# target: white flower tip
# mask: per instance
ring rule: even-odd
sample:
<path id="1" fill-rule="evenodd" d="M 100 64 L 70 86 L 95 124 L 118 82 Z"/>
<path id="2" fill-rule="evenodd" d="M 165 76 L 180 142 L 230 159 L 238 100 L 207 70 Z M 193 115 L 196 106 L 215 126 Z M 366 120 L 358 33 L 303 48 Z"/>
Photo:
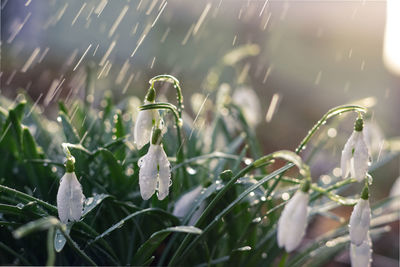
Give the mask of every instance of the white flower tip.
<path id="1" fill-rule="evenodd" d="M 61 222 L 66 223 L 69 221 L 79 221 L 82 215 L 84 197 L 81 186 L 79 182 L 76 177 L 75 173 L 67 173 L 62 177 L 57 195 L 57 205 L 59 217 Z"/>
<path id="2" fill-rule="evenodd" d="M 368 200 L 360 199 L 354 208 L 350 218 L 350 223 L 349 227 L 350 237 L 352 243 L 357 246 L 361 245 L 366 238 L 369 230 L 370 222 L 371 212 Z"/>
<path id="3" fill-rule="evenodd" d="M 300 244 L 304 236 L 307 225 L 308 209 L 308 202 L 309 198 L 308 194 L 303 192 L 300 190 L 295 193 L 295 194 L 289 201 L 286 205 L 282 213 L 278 223 L 278 243 L 279 247 L 285 247 L 285 250 L 289 253 L 296 249 Z"/>
<path id="4" fill-rule="evenodd" d="M 171 180 L 171 176 L 170 165 L 166 155 L 161 145 L 155 145 L 151 144 L 148 153 L 139 160 L 138 165 L 140 168 L 139 175 L 139 179 L 140 191 L 143 199 L 146 200 L 150 198 L 154 194 L 156 190 L 158 191 L 157 195 L 159 200 L 163 200 L 167 196 L 169 192 L 169 188 Z"/>

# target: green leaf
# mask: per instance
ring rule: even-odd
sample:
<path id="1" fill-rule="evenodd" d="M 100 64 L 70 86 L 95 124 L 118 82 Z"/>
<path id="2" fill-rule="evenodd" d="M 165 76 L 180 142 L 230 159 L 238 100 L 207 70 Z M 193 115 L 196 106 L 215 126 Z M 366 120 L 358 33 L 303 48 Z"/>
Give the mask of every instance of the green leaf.
<path id="1" fill-rule="evenodd" d="M 76 130 L 72 125 L 70 120 L 68 117 L 64 112 L 60 112 L 59 115 L 60 120 L 61 118 L 62 127 L 63 125 L 64 134 L 66 138 L 67 142 L 77 144 L 80 142 L 80 139 Z"/>
<path id="2" fill-rule="evenodd" d="M 45 217 L 28 223 L 22 226 L 13 232 L 13 236 L 18 239 L 23 237 L 33 232 L 50 229 L 48 228 L 52 227 L 57 226 L 59 225 L 59 221 L 56 217 L 48 216 L 50 217 Z"/>
<path id="3" fill-rule="evenodd" d="M 125 192 L 130 188 L 125 188 L 125 184 L 127 180 L 122 167 L 114 156 L 113 153 L 106 149 L 102 148 L 101 147 L 100 152 L 100 153 L 103 157 L 106 165 L 107 165 L 111 175 L 111 181 L 114 186 L 114 188 L 118 189 L 117 192 Z"/>
<path id="4" fill-rule="evenodd" d="M 126 221 L 127 221 L 134 218 L 139 215 L 148 215 L 146 214 L 153 215 L 151 214 L 157 215 L 157 214 L 161 216 L 164 220 L 168 218 L 170 220 L 175 224 L 179 224 L 179 220 L 176 217 L 169 213 L 161 209 L 155 208 L 150 208 L 142 210 L 133 213 L 127 216 L 109 228 L 101 234 L 96 237 L 91 243 L 93 243 L 104 237 L 112 232 L 117 229 L 122 228 Z"/>
<path id="5" fill-rule="evenodd" d="M 96 194 L 92 197 L 86 198 L 84 205 L 84 207 L 82 213 L 82 217 L 84 217 L 96 207 L 105 199 L 111 197 L 111 195 L 103 194 Z"/>
<path id="6" fill-rule="evenodd" d="M 173 232 L 192 234 L 201 234 L 202 230 L 198 228 L 191 226 L 177 226 L 175 227 L 170 227 L 154 233 L 152 235 L 145 243 L 143 243 L 134 256 L 133 261 L 135 265 L 141 265 L 145 263 L 156 249 L 158 248 L 161 243 L 167 236 Z"/>

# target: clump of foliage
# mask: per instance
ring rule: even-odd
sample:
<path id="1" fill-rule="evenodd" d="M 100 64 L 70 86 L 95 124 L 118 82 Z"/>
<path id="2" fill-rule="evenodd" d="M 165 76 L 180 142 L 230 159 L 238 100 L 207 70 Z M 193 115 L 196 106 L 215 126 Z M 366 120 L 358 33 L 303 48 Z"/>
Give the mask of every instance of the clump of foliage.
<path id="1" fill-rule="evenodd" d="M 357 182 L 355 178 L 341 179 L 332 176 L 332 181 L 327 185 L 310 176 L 308 164 L 299 155 L 317 131 L 331 118 L 347 112 L 366 112 L 362 106 L 349 105 L 333 108 L 320 119 L 294 151 L 279 151 L 263 156 L 253 128 L 249 126 L 241 108 L 229 100 L 229 96 L 221 100 L 202 114 L 212 115 L 212 119 L 200 114 L 194 122 L 210 121 L 207 127 L 194 127 L 192 121 L 185 121 L 182 96 L 178 93 L 178 105 L 158 102 L 141 106 L 141 110 L 152 109 L 158 110 L 163 118 L 167 130 L 163 137 L 163 145 L 172 166 L 172 182 L 168 197 L 161 201 L 154 196 L 145 202 L 140 195 L 138 160 L 147 153 L 149 144 L 137 151 L 132 140 L 134 122 L 132 118 L 137 108 L 128 98 L 116 106 L 108 95 L 97 109 L 77 99 L 67 105 L 60 101 L 57 121 L 50 121 L 40 113 L 40 109 L 25 96 L 19 95 L 14 103 L 1 97 L 0 122 L 0 226 L 0 262 L 4 264 L 41 265 L 176 265 L 265 266 L 280 263 L 288 266 L 321 265 L 349 246 L 348 222 L 328 211 L 341 205 L 353 205 L 360 199 L 358 195 L 340 196 L 344 189 Z M 289 256 L 277 243 L 277 224 L 287 199 L 282 201 L 282 193 L 291 193 L 304 184 L 304 180 L 308 182 L 310 215 L 308 221 L 317 216 L 326 216 L 341 223 L 340 227 L 304 245 Z M 62 224 L 57 217 L 56 196 L 60 179 L 64 174 L 65 148 L 75 159 L 75 172 L 86 197 L 81 220 Z M 400 211 L 391 208 L 392 197 L 372 205 L 371 239 L 388 230 L 384 225 L 397 219 Z M 151 80 L 152 87 L 157 82 L 171 83 L 176 90 L 180 83 L 173 76 L 163 75 Z M 277 159 L 287 161 L 280 169 L 274 164 Z M 374 163 L 369 170 L 380 166 Z M 217 99 L 214 93 L 209 99 Z M 176 212 L 178 204 L 182 212 Z M 185 195 L 184 201 L 178 201 Z"/>

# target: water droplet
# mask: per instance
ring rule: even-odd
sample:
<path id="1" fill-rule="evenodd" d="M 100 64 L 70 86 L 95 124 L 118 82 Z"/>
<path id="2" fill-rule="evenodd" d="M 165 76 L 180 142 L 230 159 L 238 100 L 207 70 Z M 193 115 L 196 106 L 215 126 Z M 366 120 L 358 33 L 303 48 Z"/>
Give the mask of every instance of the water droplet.
<path id="1" fill-rule="evenodd" d="M 261 256 L 263 259 L 267 258 L 267 253 L 263 252 Z"/>
<path id="2" fill-rule="evenodd" d="M 247 157 L 244 161 L 244 162 L 246 165 L 250 165 L 253 161 L 252 159 L 248 158 Z"/>
<path id="3" fill-rule="evenodd" d="M 282 194 L 281 198 L 285 201 L 289 199 L 290 197 L 289 193 L 286 192 Z"/>
<path id="4" fill-rule="evenodd" d="M 187 169 L 186 170 L 188 174 L 193 175 L 197 173 L 197 170 L 193 169 L 193 168 L 189 166 L 185 168 Z"/>

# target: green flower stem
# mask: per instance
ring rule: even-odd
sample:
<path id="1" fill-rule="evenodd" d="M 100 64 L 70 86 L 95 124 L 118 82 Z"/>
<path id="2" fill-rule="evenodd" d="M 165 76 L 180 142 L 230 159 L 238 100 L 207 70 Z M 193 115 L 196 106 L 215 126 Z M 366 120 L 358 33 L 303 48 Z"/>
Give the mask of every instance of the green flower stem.
<path id="1" fill-rule="evenodd" d="M 365 113 L 367 112 L 367 109 L 361 106 L 357 105 L 343 105 L 331 109 L 316 123 L 308 133 L 307 135 L 302 141 L 295 151 L 298 154 L 303 150 L 311 138 L 320 127 L 325 124 L 328 119 L 334 116 L 339 115 L 343 113 L 353 111 Z"/>
<path id="2" fill-rule="evenodd" d="M 176 91 L 177 100 L 178 104 L 178 108 L 177 108 L 169 103 L 164 103 L 175 108 L 172 109 L 175 117 L 177 130 L 178 140 L 177 162 L 178 164 L 183 162 L 185 158 L 184 157 L 183 145 L 181 133 L 182 121 L 182 113 L 184 108 L 182 90 L 180 86 L 179 80 L 171 75 L 164 74 L 153 77 L 149 81 L 153 90 L 155 82 L 167 82 L 173 84 Z M 186 180 L 186 173 L 184 169 L 182 169 L 184 179 Z"/>
<path id="3" fill-rule="evenodd" d="M 179 81 L 173 76 L 164 74 L 165 75 L 159 75 L 152 78 L 149 82 L 151 84 L 151 88 L 154 88 L 154 83 L 159 81 L 164 82 L 168 82 L 173 84 L 173 85 L 176 90 L 178 105 L 178 113 L 180 118 L 182 118 L 182 112 L 184 107 L 183 102 L 183 100 L 182 89 L 181 89 Z"/>
<path id="4" fill-rule="evenodd" d="M 341 181 L 327 188 L 326 189 L 316 185 L 317 184 L 310 184 L 310 188 L 314 191 L 320 193 L 316 195 L 316 197 L 311 198 L 310 202 L 314 201 L 314 200 L 322 195 L 324 195 L 334 201 L 342 205 L 354 205 L 356 200 L 355 199 L 351 199 L 340 196 L 331 192 L 333 190 L 341 187 L 348 184 L 357 182 L 357 180 L 353 179 L 345 179 L 347 180 Z M 281 180 L 287 182 L 294 184 L 301 184 L 304 182 L 301 180 L 288 177 L 282 177 Z"/>
<path id="5" fill-rule="evenodd" d="M 311 138 L 316 132 L 320 127 L 326 123 L 328 119 L 346 112 L 349 112 L 354 111 L 360 113 L 366 113 L 367 109 L 361 106 L 357 105 L 343 105 L 331 109 L 326 113 L 323 116 L 312 128 L 301 142 L 297 148 L 295 149 L 295 153 L 298 154 L 304 149 Z M 284 173 L 283 174 L 279 176 L 269 188 L 267 192 L 267 197 L 271 194 L 278 184 L 280 180 Z"/>

